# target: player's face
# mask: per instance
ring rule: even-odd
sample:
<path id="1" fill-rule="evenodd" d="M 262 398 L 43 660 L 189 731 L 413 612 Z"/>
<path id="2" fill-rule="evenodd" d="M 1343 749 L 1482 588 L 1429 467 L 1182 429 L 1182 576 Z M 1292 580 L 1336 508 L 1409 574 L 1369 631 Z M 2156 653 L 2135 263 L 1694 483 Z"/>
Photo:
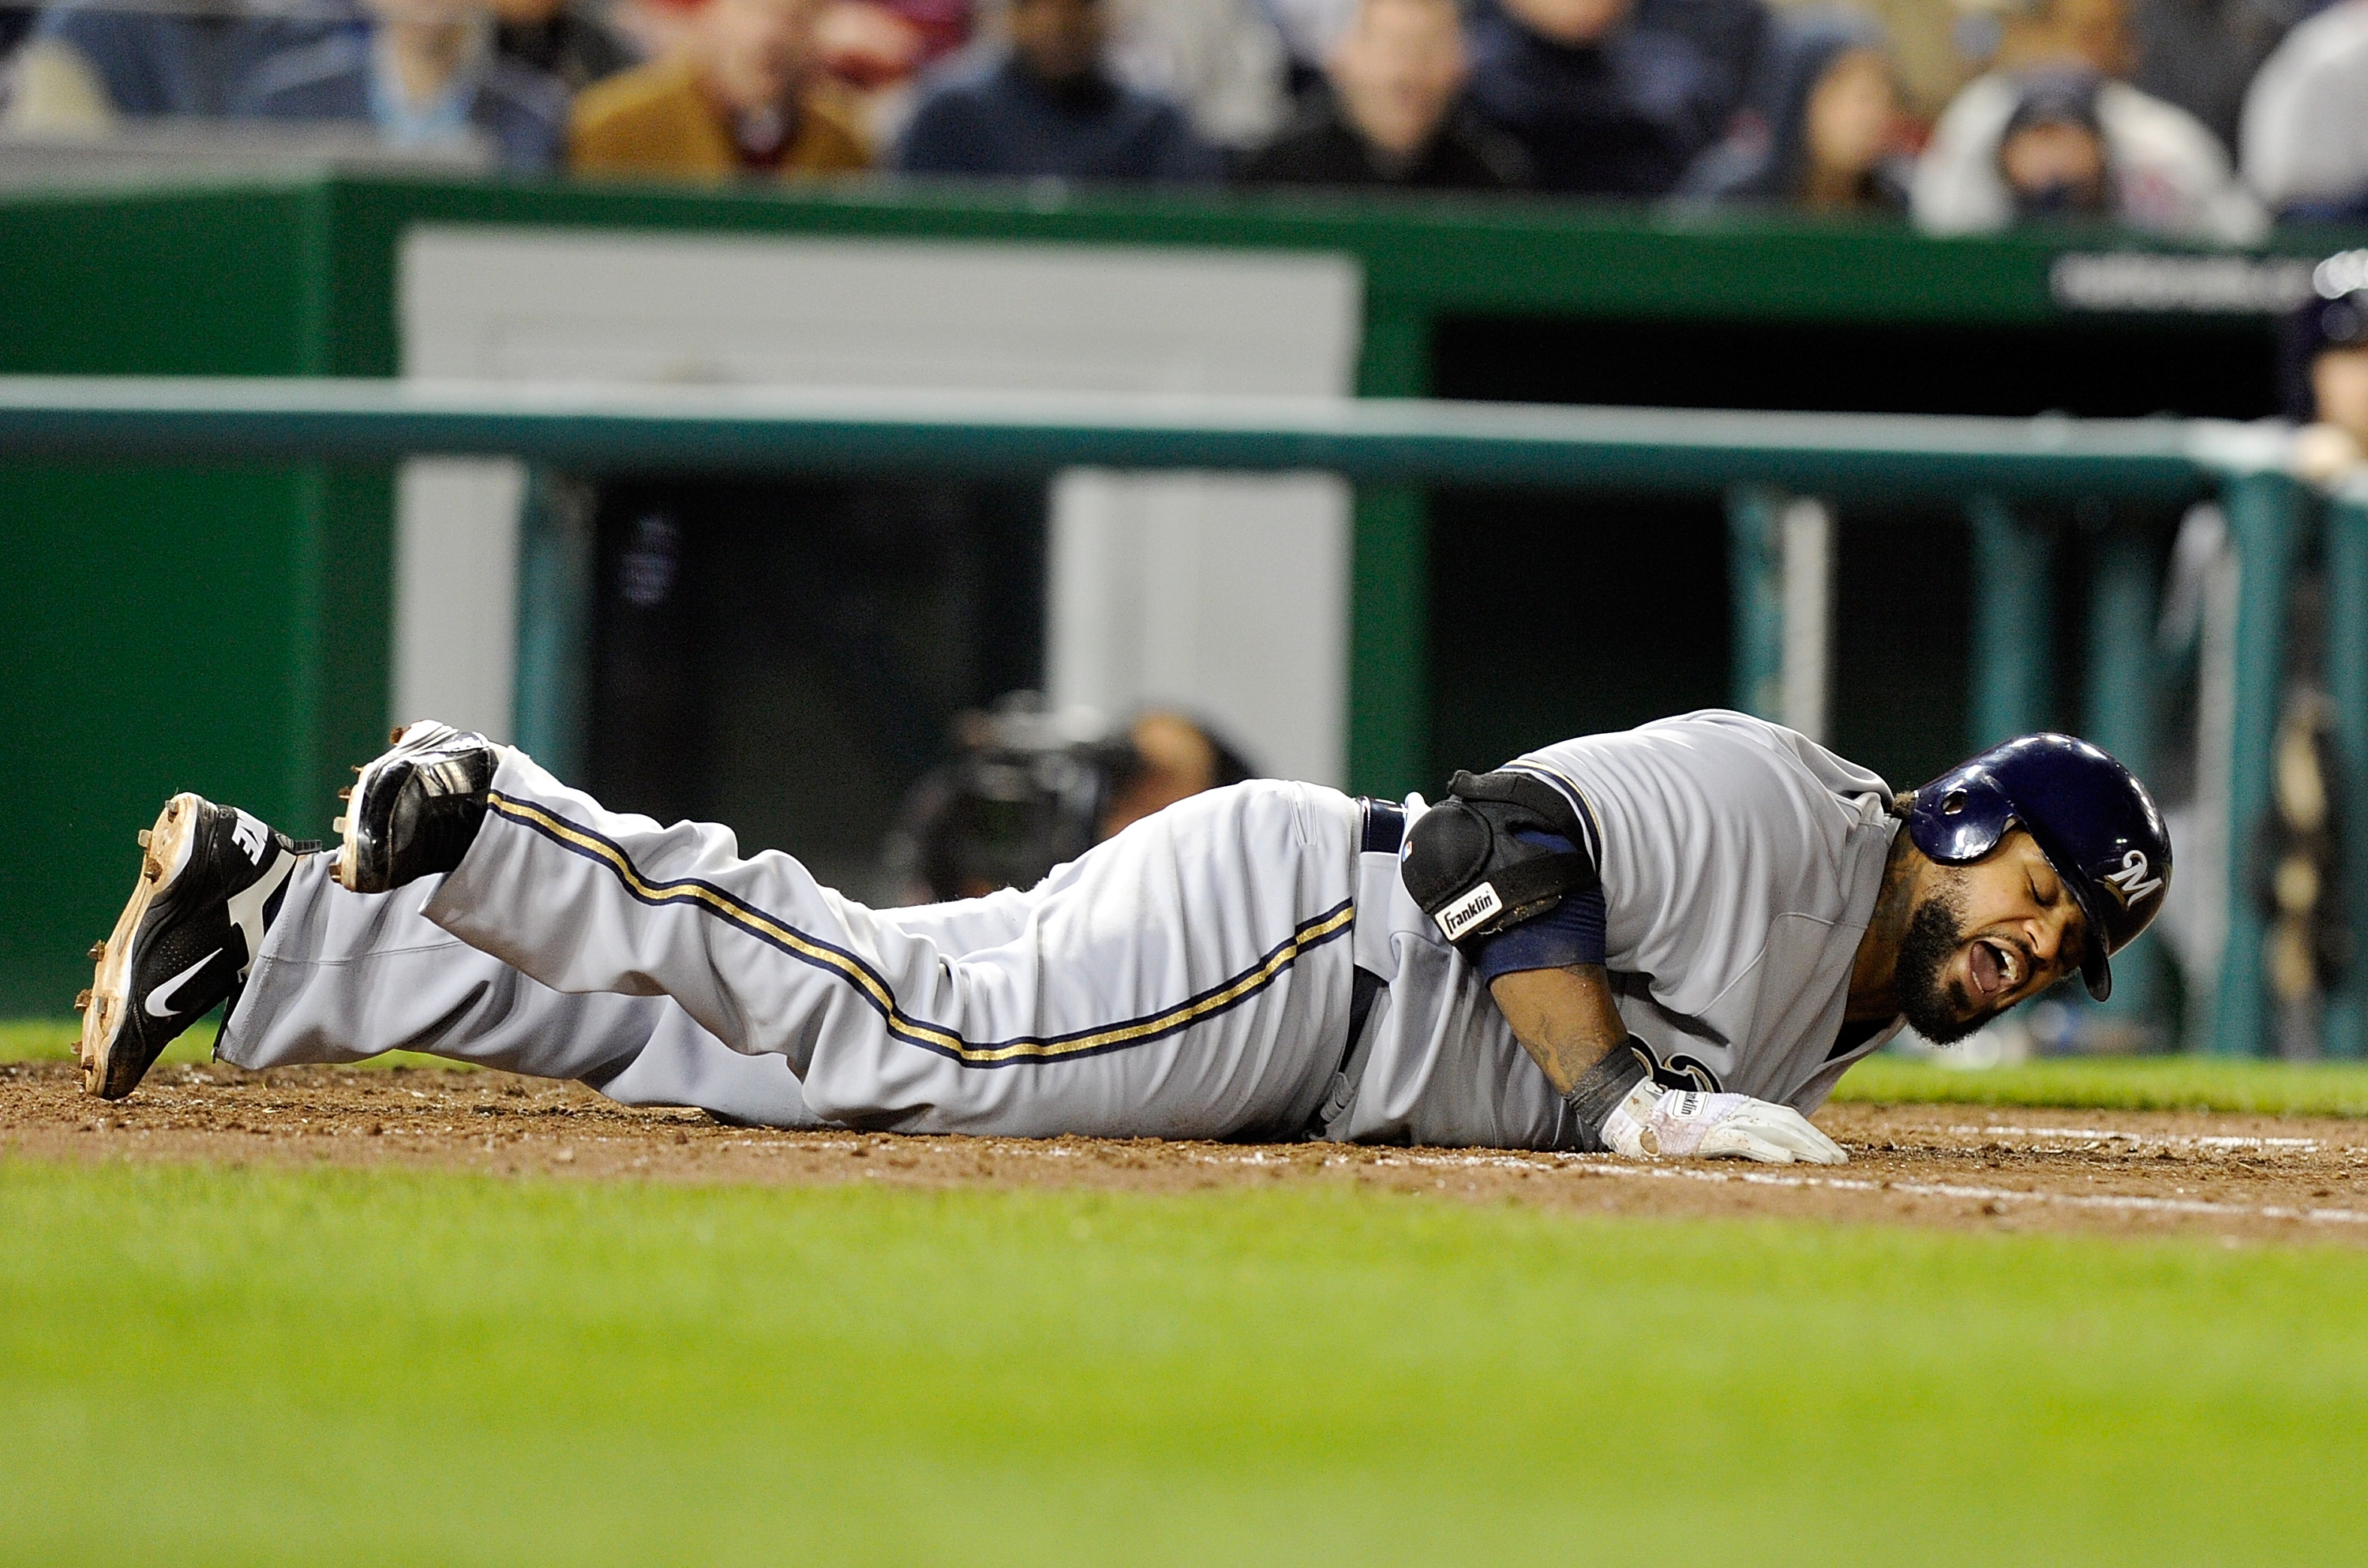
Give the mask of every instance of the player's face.
<path id="1" fill-rule="evenodd" d="M 2027 833 L 2011 830 L 1989 855 L 1969 866 L 1951 867 L 1928 862 L 1899 954 L 1897 983 L 1903 1010 L 1917 1031 L 1941 1043 L 1962 1038 L 2007 1009 L 2038 994 L 2079 969 L 2086 938 L 2083 916 L 2062 880 Z"/>

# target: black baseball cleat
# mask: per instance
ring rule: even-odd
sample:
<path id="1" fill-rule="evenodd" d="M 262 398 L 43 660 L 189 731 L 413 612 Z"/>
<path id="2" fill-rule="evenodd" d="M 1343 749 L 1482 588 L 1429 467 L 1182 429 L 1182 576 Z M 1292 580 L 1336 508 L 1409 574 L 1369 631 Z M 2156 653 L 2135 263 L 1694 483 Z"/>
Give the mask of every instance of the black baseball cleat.
<path id="1" fill-rule="evenodd" d="M 245 812 L 183 792 L 170 799 L 153 827 L 139 835 L 144 854 L 139 881 L 110 936 L 90 950 L 97 967 L 93 986 L 76 1001 L 84 1015 L 80 1049 L 85 1091 L 112 1101 L 129 1095 L 171 1040 L 239 990 L 259 949 L 274 900 L 300 857 L 321 846 L 291 841 Z"/>
<path id="2" fill-rule="evenodd" d="M 503 750 L 481 735 L 424 720 L 394 733 L 393 748 L 364 767 L 349 792 L 347 812 L 336 824 L 343 838 L 336 874 L 342 886 L 358 892 L 382 893 L 425 876 L 453 871 L 473 842 L 487 808 L 487 796 Z"/>

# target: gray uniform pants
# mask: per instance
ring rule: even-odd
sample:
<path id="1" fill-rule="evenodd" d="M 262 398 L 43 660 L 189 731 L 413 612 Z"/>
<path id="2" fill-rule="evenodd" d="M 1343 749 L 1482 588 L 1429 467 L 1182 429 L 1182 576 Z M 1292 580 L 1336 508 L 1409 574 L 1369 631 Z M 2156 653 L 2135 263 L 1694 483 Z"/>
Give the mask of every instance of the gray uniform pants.
<path id="1" fill-rule="evenodd" d="M 1141 822 L 1030 891 L 924 909 L 871 911 L 822 887 L 792 858 L 774 852 L 742 859 L 727 829 L 611 813 L 513 753 L 499 770 L 484 830 L 455 874 L 376 899 L 346 894 L 311 865 L 291 887 L 223 1040 L 222 1055 L 244 1065 L 357 1058 L 401 1045 L 544 1075 L 586 1078 L 620 1099 L 691 1104 L 779 1125 L 832 1122 L 912 1131 L 1193 1137 L 1296 1134 L 1322 1102 L 1345 1040 L 1351 988 L 1349 935 L 1358 879 L 1359 812 L 1349 798 L 1321 787 L 1258 781 L 1200 796 Z"/>
<path id="2" fill-rule="evenodd" d="M 665 997 L 556 993 L 437 926 L 421 913 L 442 881 L 430 877 L 385 895 L 349 894 L 331 878 L 333 854 L 301 860 L 290 876 L 279 912 L 217 1046 L 220 1058 L 246 1068 L 356 1062 L 401 1049 L 541 1077 L 581 1080 L 623 1104 L 698 1106 L 735 1120 L 791 1129 L 826 1125 L 808 1108 L 785 1059 L 735 1053 Z"/>

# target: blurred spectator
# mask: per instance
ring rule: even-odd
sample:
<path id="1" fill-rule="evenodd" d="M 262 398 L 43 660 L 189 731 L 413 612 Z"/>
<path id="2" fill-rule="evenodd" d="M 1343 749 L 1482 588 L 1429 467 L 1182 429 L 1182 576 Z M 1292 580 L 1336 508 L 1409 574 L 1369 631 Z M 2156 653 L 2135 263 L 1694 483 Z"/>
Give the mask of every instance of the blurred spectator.
<path id="1" fill-rule="evenodd" d="M 1762 64 L 1771 25 L 1770 12 L 1762 0 L 1634 0 L 1632 22 L 1639 29 L 1676 36 L 1692 46 L 1712 71 L 1721 126 L 1726 116 L 1742 107 Z"/>
<path id="2" fill-rule="evenodd" d="M 1177 105 L 1120 83 L 1110 69 L 1106 53 L 1109 20 L 1101 0 L 1013 0 L 1008 12 L 1009 44 L 925 86 L 898 151 L 896 166 L 912 173 L 1119 180 L 1196 180 L 1215 178 L 1223 170 L 1216 150 L 1195 134 Z"/>
<path id="3" fill-rule="evenodd" d="M 1005 887 L 1031 887 L 1055 868 L 1144 817 L 1190 796 L 1254 778 L 1254 768 L 1206 725 L 1180 712 L 1155 710 L 1139 714 L 1122 730 L 1110 733 L 1090 709 L 1053 710 L 1037 692 L 1009 692 L 984 710 L 965 712 L 956 720 L 957 756 L 927 773 L 908 792 L 886 846 L 887 878 L 899 897 L 912 903 L 985 896 Z"/>
<path id="4" fill-rule="evenodd" d="M 9 54 L 29 32 L 38 15 L 38 8 L 31 6 L 0 5 L 0 64 L 5 64 Z"/>
<path id="5" fill-rule="evenodd" d="M 1286 48 L 1261 0 L 1106 0 L 1107 35 L 1103 64 L 1115 81 L 1180 108 L 1199 138 L 1227 150 L 1247 150 L 1269 141 L 1288 117 L 1292 101 Z M 980 28 L 999 38 L 1009 32 L 1009 0 L 979 0 Z"/>
<path id="6" fill-rule="evenodd" d="M 1297 96 L 1323 85 L 1325 66 L 1357 10 L 1358 0 L 1264 0 L 1265 10 L 1277 28 L 1285 51 L 1290 88 Z"/>
<path id="7" fill-rule="evenodd" d="M 641 62 L 652 61 L 671 51 L 681 43 L 702 0 L 611 0 L 604 20 Z"/>
<path id="8" fill-rule="evenodd" d="M 1111 70 L 1118 79 L 1140 90 L 1178 104 L 1200 137 L 1226 149 L 1246 150 L 1264 143 L 1281 127 L 1291 111 L 1287 55 L 1281 34 L 1258 0 L 1110 0 Z"/>
<path id="9" fill-rule="evenodd" d="M 2018 101 L 2000 135 L 1996 162 L 2018 216 L 2107 215 L 2110 197 L 2104 132 L 2098 103 L 2099 79 L 2086 74 L 2066 71 L 2032 74 L 2023 79 Z"/>
<path id="10" fill-rule="evenodd" d="M 74 132 L 103 130 L 120 117 L 221 117 L 230 111 L 243 80 L 263 59 L 319 39 L 349 19 L 339 5 L 327 1 L 308 8 L 265 12 L 239 5 L 188 14 L 73 3 L 44 10 L 13 64 L 17 78 L 6 121 L 11 130 Z"/>
<path id="11" fill-rule="evenodd" d="M 815 23 L 816 48 L 824 69 L 853 88 L 875 89 L 908 80 L 926 65 L 961 48 L 970 38 L 972 17 L 969 0 L 837 0 L 824 7 Z"/>
<path id="12" fill-rule="evenodd" d="M 233 108 L 256 118 L 304 122 L 353 121 L 375 124 L 382 143 L 396 150 L 444 147 L 479 136 L 491 144 L 502 167 L 512 172 L 543 172 L 557 161 L 567 108 L 567 93 L 557 80 L 495 52 L 493 14 L 474 0 L 365 0 L 370 25 L 274 55 L 254 70 Z"/>
<path id="13" fill-rule="evenodd" d="M 2348 966 L 2349 932 L 2344 922 L 2337 779 L 2340 777 L 2333 703 L 2306 676 L 2286 688 L 2274 741 L 2271 797 L 2247 859 L 2254 869 L 2252 894 L 2268 925 L 2263 946 L 2264 975 L 2274 1009 L 2276 1051 L 2287 1060 L 2310 1060 L 2320 1055 L 2321 1016 L 2328 993 L 2340 982 Z M 2295 635 L 2316 642 L 2319 614 L 2306 602 L 2297 607 Z"/>
<path id="14" fill-rule="evenodd" d="M 720 177 L 746 170 L 791 176 L 859 170 L 869 165 L 868 149 L 851 117 L 821 82 L 815 35 L 816 0 L 705 0 L 666 57 L 590 87 L 576 100 L 569 129 L 569 165 L 576 173 Z"/>
<path id="15" fill-rule="evenodd" d="M 1975 73 L 1975 63 L 1967 59 L 1960 32 L 1964 17 L 1954 0 L 1860 0 L 1859 6 L 1880 28 L 1885 55 L 1891 61 L 1904 111 L 1926 125 L 1938 117 Z M 1788 17 L 1815 16 L 1832 4 L 1832 0 L 1783 0 L 1775 9 L 1776 27 L 1783 27 Z"/>
<path id="16" fill-rule="evenodd" d="M 2308 477 L 2325 483 L 2368 460 L 2368 287 L 2351 287 L 2368 267 L 2368 252 L 2353 251 L 2333 258 L 2320 267 L 2321 292 L 2298 311 L 2292 325 L 2300 349 L 2291 362 L 2300 366 L 2299 406 L 2289 410 L 2302 426 L 2294 449 L 2297 467 Z M 2328 288 L 2325 280 L 2338 268 L 2349 273 Z"/>
<path id="17" fill-rule="evenodd" d="M 1655 196 L 1671 191 L 1691 162 L 1716 138 L 1732 107 L 1725 77 L 1695 46 L 1675 34 L 1647 28 L 1630 17 L 1634 0 L 1478 0 L 1469 32 L 1474 65 L 1471 97 L 1479 114 L 1521 144 L 1535 183 L 1545 189 L 1587 194 Z"/>
<path id="18" fill-rule="evenodd" d="M 2273 207 L 2296 216 L 2328 218 L 2368 217 L 2368 0 L 2345 0 L 2295 28 L 2260 69 L 2244 105 L 2241 149 L 2245 175 L 2253 190 Z"/>
<path id="19" fill-rule="evenodd" d="M 831 95 L 872 148 L 893 145 L 908 119 L 916 78 L 928 65 L 963 47 L 972 35 L 973 17 L 970 0 L 829 0 L 815 22 L 816 51 L 833 88 Z"/>
<path id="20" fill-rule="evenodd" d="M 1991 65 L 2004 72 L 2078 63 L 2105 77 L 2125 77 L 2136 60 L 2137 45 L 2130 28 L 2128 0 L 1982 0 L 1977 8 L 1996 10 L 1999 30 Z"/>
<path id="21" fill-rule="evenodd" d="M 1809 13 L 1780 22 L 1766 68 L 1763 113 L 1739 117 L 1736 129 L 1691 169 L 1679 193 L 1708 199 L 1782 202 L 1822 210 L 1862 210 L 1904 212 L 1914 165 L 1902 148 L 1900 96 L 1880 29 L 1871 18 L 1858 13 Z"/>
<path id="22" fill-rule="evenodd" d="M 1409 187 L 1503 188 L 1521 183 L 1524 172 L 1520 149 L 1466 112 L 1458 102 L 1470 74 L 1456 0 L 1362 0 L 1347 32 L 1336 44 L 1328 63 L 1329 87 L 1317 89 L 1281 137 L 1246 161 L 1239 176 L 1247 182 L 1334 186 L 1390 185 Z"/>
<path id="23" fill-rule="evenodd" d="M 492 0 L 496 23 L 495 50 L 503 56 L 551 76 L 573 93 L 640 62 L 641 54 L 609 24 L 604 13 L 585 0 Z"/>
<path id="24" fill-rule="evenodd" d="M 1205 722 L 1178 712 L 1156 710 L 1139 714 L 1125 729 L 1126 746 L 1113 768 L 1112 788 L 1101 812 L 1098 830 L 1099 838 L 1110 838 L 1135 822 L 1200 792 L 1241 783 L 1258 775 L 1255 767 Z"/>
<path id="25" fill-rule="evenodd" d="M 2240 116 L 2249 84 L 2293 25 L 2312 7 L 2308 0 L 2134 0 L 2135 60 L 2128 78 L 2134 86 L 2196 115 L 2231 150 L 2237 146 Z"/>
<path id="26" fill-rule="evenodd" d="M 107 131 L 119 118 L 101 78 L 80 51 L 62 40 L 33 37 L 10 58 L 0 74 L 0 134 L 74 135 Z"/>
<path id="27" fill-rule="evenodd" d="M 1934 233 L 1978 232 L 2006 227 L 2021 217 L 2093 214 L 2164 234 L 2232 244 L 2254 243 L 2267 233 L 2267 217 L 2233 176 L 2226 156 L 2209 131 L 2187 112 L 2081 66 L 2054 66 L 2013 74 L 1993 73 L 1972 83 L 1941 119 L 1914 176 L 1911 205 L 1918 224 Z"/>

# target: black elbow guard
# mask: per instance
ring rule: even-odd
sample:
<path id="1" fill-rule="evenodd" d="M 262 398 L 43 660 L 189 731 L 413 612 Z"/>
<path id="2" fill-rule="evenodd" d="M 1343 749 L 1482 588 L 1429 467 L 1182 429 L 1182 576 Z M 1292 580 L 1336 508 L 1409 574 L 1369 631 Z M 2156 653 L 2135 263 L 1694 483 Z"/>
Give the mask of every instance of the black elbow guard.
<path id="1" fill-rule="evenodd" d="M 1450 941 L 1462 947 L 1552 910 L 1565 895 L 1598 885 L 1598 869 L 1586 852 L 1588 838 L 1577 813 L 1557 789 L 1532 776 L 1512 771 L 1479 776 L 1459 771 L 1450 785 L 1449 796 L 1420 817 L 1408 833 L 1400 872 L 1407 891 Z M 1558 835 L 1577 847 L 1563 852 L 1523 842 L 1516 835 L 1524 830 Z"/>

